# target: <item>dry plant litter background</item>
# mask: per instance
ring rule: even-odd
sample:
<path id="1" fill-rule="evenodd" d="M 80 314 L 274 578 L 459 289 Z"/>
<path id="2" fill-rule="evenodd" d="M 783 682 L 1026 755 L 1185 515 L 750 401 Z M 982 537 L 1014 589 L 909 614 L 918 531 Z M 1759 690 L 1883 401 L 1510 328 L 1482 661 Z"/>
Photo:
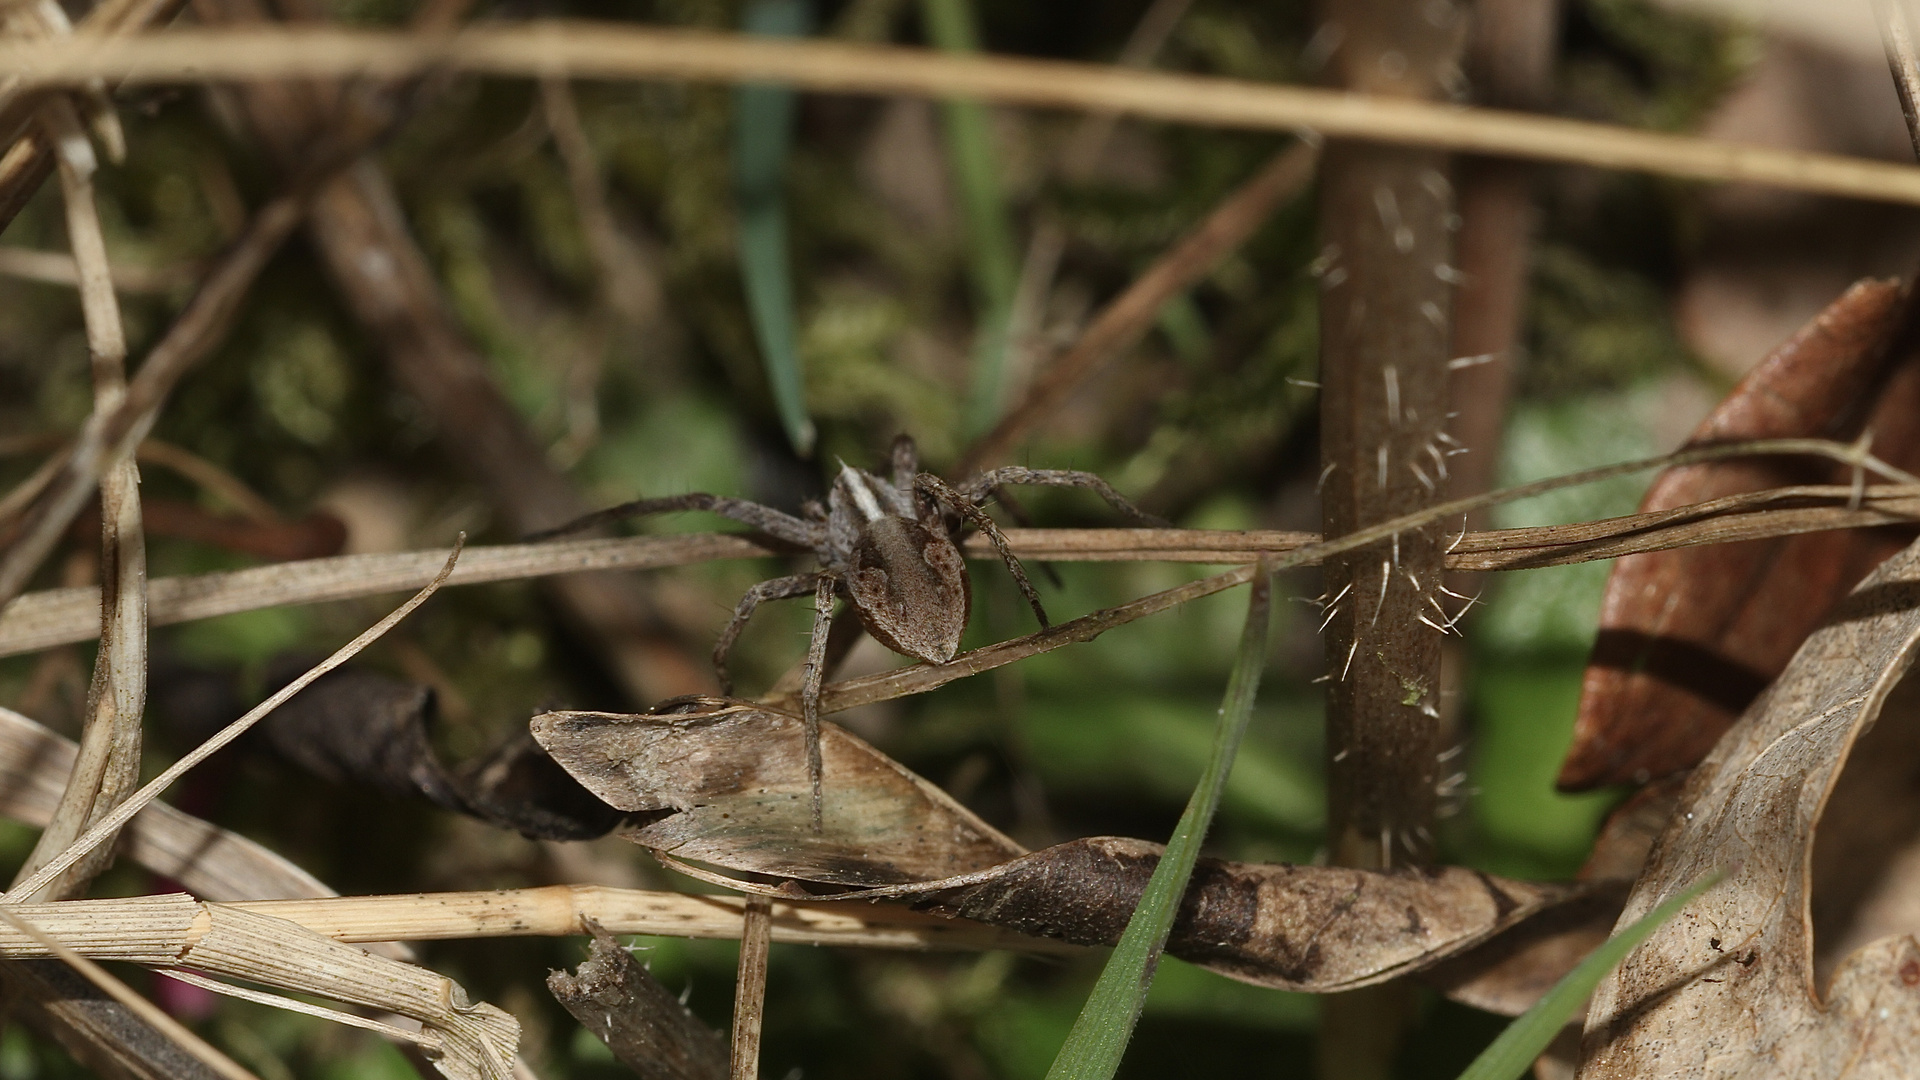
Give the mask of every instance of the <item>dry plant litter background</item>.
<path id="1" fill-rule="evenodd" d="M 1105 1076 L 1103 1045 L 1126 1075 L 1454 1076 L 1616 923 L 1688 897 L 1598 992 L 1602 1011 L 1685 973 L 1688 991 L 1590 1029 L 1581 1076 L 1653 1076 L 1695 1051 L 1719 1071 L 1912 1067 L 1877 987 L 1920 983 L 1908 848 L 1920 819 L 1904 672 L 1915 636 L 1907 523 L 1917 514 L 1912 275 L 1920 260 L 1912 140 L 1882 45 L 1902 70 L 1898 18 L 1862 4 L 1855 36 L 1637 1 L 1019 4 L 959 0 L 582 5 L 127 3 L 59 6 L 8 5 L 0 180 L 0 736 L 12 951 L 38 930 L 108 964 L 160 1010 L 47 1007 L 81 986 L 57 961 L 6 962 L 0 1078 L 82 1075 L 398 1076 L 507 1068 L 553 1078 L 624 1073 L 593 1023 L 648 1041 L 642 1075 L 701 1077 L 738 1074 L 822 1076 Z M 814 829 L 798 720 L 746 703 L 627 715 L 715 685 L 707 654 L 742 592 L 813 561 L 684 513 L 637 524 L 653 540 L 520 538 L 633 497 L 712 491 L 799 514 L 846 463 L 880 472 L 899 432 L 950 482 L 1003 463 L 1088 470 L 1176 529 L 1137 529 L 1086 491 L 1024 489 L 997 513 L 1054 619 L 1048 634 L 975 535 L 972 619 L 953 665 L 911 665 L 842 624 L 823 696 L 828 814 Z M 393 629 L 180 781 L 122 835 L 119 854 L 28 880 L 138 786 L 382 618 Z M 730 662 L 738 692 L 797 714 L 812 604 L 761 606 Z M 1649 481 L 1645 467 L 1505 504 L 1432 509 L 1445 500 L 1667 453 L 1689 441 L 1798 440 L 1787 458 L 1714 449 Z M 771 932 L 762 1027 L 734 1008 L 743 911 Z M 594 26 L 463 39 L 432 35 L 560 17 L 748 36 L 627 38 Z M 316 1018 L 212 993 L 208 976 L 268 985 L 355 1010 Z M 1175 865 L 1200 854 L 1186 912 L 1132 899 L 1180 894 L 1181 877 L 1147 878 L 1170 835 Z M 975 52 L 1116 66 L 1096 72 L 964 64 Z M 1539 1076 L 1570 1076 L 1583 1055 L 1576 1029 L 1539 1060 Z M 1477 108 L 1536 112 L 1603 125 L 1553 134 Z M 1344 104 L 1248 91 L 1251 83 L 1361 90 Z M 1751 909 L 1784 894 L 1813 907 L 1806 933 Z M 181 35 L 222 26 L 281 32 L 255 49 Z M 1831 799 L 1816 851 L 1812 826 L 1850 745 L 1873 739 Z M 161 36 L 116 56 L 75 46 L 146 27 Z M 129 437 L 140 449 L 94 483 L 88 458 Z M 796 903 L 846 889 L 930 907 Z M 1142 1005 L 1128 1000 L 1126 959 L 1155 971 Z M 716 879 L 776 898 L 715 905 Z M 445 894 L 329 907 L 324 894 Z M 739 82 L 764 60 L 803 88 Z M 583 911 L 610 928 L 585 967 Z M 1806 955 L 1832 1007 L 1807 1011 Z M 1696 1041 L 1753 1022 L 1753 1045 Z M 1829 156 L 1726 152 L 1710 139 Z M 118 586 L 102 648 L 99 582 Z M 935 48 L 939 60 L 831 45 Z M 1420 97 L 1475 110 L 1394 111 Z M 1806 737 L 1784 774 L 1766 754 Z M 168 60 L 165 34 L 207 51 Z M 801 38 L 824 51 L 753 52 Z"/>

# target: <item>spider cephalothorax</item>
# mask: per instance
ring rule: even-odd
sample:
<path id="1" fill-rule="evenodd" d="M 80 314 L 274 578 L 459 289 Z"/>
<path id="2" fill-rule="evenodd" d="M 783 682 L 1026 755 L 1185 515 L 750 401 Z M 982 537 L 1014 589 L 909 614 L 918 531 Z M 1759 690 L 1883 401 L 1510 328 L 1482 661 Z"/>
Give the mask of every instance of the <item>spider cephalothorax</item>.
<path id="1" fill-rule="evenodd" d="M 818 706 L 834 595 L 847 597 L 867 632 L 894 652 L 929 663 L 946 663 L 956 654 L 970 611 L 970 581 L 955 539 L 967 524 L 978 528 L 992 541 L 1043 628 L 1049 623 L 1038 596 L 996 525 L 980 508 L 1004 484 L 1031 484 L 1090 488 L 1134 519 L 1149 520 L 1097 476 L 1085 472 L 1008 467 L 985 472 L 956 489 L 933 475 L 919 472 L 915 443 L 904 434 L 893 443 L 891 479 L 843 463 L 824 506 L 809 502 L 801 518 L 749 501 L 702 493 L 640 500 L 603 510 L 545 535 L 552 535 L 623 517 L 681 510 L 703 510 L 743 522 L 768 535 L 813 551 L 820 562 L 816 571 L 763 581 L 746 592 L 716 643 L 713 660 L 724 691 L 731 691 L 726 657 L 759 603 L 811 594 L 815 599 L 815 619 L 801 693 L 817 821 L 820 812 Z"/>

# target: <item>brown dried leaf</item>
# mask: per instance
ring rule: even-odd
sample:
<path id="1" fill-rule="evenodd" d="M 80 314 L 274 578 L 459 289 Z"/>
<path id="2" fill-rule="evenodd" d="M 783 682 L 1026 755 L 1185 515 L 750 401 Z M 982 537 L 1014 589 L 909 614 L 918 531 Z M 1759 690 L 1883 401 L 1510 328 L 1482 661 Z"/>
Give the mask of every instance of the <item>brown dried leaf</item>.
<path id="1" fill-rule="evenodd" d="M 620 811 L 674 811 L 621 834 L 659 852 L 740 871 L 832 884 L 878 885 L 946 878 L 1000 864 L 1025 851 L 937 788 L 836 725 L 821 725 L 822 828 L 813 828 L 802 719 L 751 703 L 692 697 L 641 715 L 557 711 L 534 717 L 531 727 L 535 740 L 587 789 Z"/>
<path id="2" fill-rule="evenodd" d="M 1920 544 L 1891 559 L 1855 591 L 1803 645 L 1781 676 L 1695 772 L 1626 906 L 1621 922 L 1631 922 L 1715 868 L 1732 868 L 1729 878 L 1699 897 L 1636 950 L 1596 991 L 1585 1036 L 1583 1077 L 1910 1076 L 1920 1072 L 1920 944 L 1910 934 L 1883 939 L 1842 960 L 1823 998 L 1814 980 L 1809 909 L 1814 830 L 1845 759 L 1908 669 L 1920 644 Z"/>
<path id="3" fill-rule="evenodd" d="M 1513 881 L 1458 867 L 1377 871 L 1332 867 L 1240 863 L 1204 858 L 1198 862 L 1167 943 L 1166 952 L 1235 979 L 1271 988 L 1324 993 L 1371 985 L 1426 969 L 1585 892 L 1578 886 Z M 1094 837 L 1049 847 L 987 871 L 944 881 L 852 894 L 904 899 L 924 908 L 1080 945 L 1116 944 L 1162 853 L 1162 845 L 1127 838 Z"/>
<path id="4" fill-rule="evenodd" d="M 667 813 L 622 834 L 664 855 L 742 874 L 790 879 L 776 886 L 738 878 L 714 878 L 746 891 L 790 895 L 802 884 L 827 885 L 839 899 L 890 899 L 1036 936 L 1091 946 L 1117 943 L 1164 849 L 1146 841 L 1109 837 L 1078 840 L 1028 854 L 926 781 L 834 725 L 822 725 L 824 827 L 813 831 L 801 720 L 763 706 L 715 699 L 691 699 L 662 714 L 549 713 L 533 719 L 534 737 L 585 786 L 623 811 Z M 1328 992 L 1376 983 L 1421 970 L 1595 890 L 1589 887 L 1509 881 L 1462 868 L 1384 872 L 1201 859 L 1172 931 L 1168 952 L 1242 981 L 1285 989 Z M 1461 972 L 1449 984 L 1469 984 L 1480 972 Z"/>
<path id="5" fill-rule="evenodd" d="M 1558 781 L 1565 790 L 1647 781 L 1686 769 L 1698 761 L 1760 690 L 1782 669 L 1800 642 L 1860 578 L 1912 536 L 1857 530 L 1631 555 L 1616 562 L 1608 583 L 1571 746 Z M 1692 444 L 1772 437 L 1850 437 L 1861 429 L 1870 399 L 1879 394 L 1870 422 L 1877 455 L 1899 466 L 1911 458 L 1920 435 L 1920 364 L 1909 363 L 1888 380 L 1886 344 L 1908 312 L 1897 282 L 1864 280 L 1856 284 L 1752 371 L 1692 435 Z M 1737 459 L 1668 469 L 1650 487 L 1641 510 L 1654 511 L 1786 484 L 1846 482 L 1845 470 L 1804 459 Z"/>

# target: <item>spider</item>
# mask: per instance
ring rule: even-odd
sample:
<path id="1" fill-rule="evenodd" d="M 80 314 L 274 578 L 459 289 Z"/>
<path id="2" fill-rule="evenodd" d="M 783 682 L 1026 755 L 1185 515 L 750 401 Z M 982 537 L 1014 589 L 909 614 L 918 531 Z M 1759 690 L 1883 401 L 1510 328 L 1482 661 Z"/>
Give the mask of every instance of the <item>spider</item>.
<path id="1" fill-rule="evenodd" d="M 756 502 L 704 493 L 638 500 L 605 509 L 529 539 L 544 538 L 631 516 L 697 509 L 739 521 L 765 534 L 812 551 L 818 557 L 818 570 L 763 581 L 747 591 L 715 645 L 712 659 L 724 694 L 732 691 L 726 658 L 754 611 L 762 602 L 812 595 L 815 614 L 801 692 L 815 824 L 820 824 L 822 802 L 819 733 L 819 699 L 835 595 L 848 599 L 866 631 L 892 651 L 932 664 L 946 663 L 955 656 L 970 612 L 970 583 L 956 540 L 965 524 L 975 525 L 993 544 L 1043 629 L 1050 625 L 1043 604 L 996 524 L 980 508 L 1007 484 L 1089 488 L 1130 518 L 1152 525 L 1166 524 L 1138 510 L 1101 478 L 1088 472 L 1005 467 L 986 471 L 956 488 L 932 474 L 920 472 L 916 447 L 910 436 L 900 435 L 891 448 L 892 479 L 842 463 L 824 506 L 809 500 L 799 518 Z"/>

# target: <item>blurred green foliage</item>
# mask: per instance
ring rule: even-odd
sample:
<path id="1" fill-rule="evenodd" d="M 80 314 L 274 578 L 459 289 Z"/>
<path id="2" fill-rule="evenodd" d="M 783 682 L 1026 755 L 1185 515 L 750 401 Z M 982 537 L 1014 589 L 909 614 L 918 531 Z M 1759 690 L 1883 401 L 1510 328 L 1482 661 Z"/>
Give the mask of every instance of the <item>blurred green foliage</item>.
<path id="1" fill-rule="evenodd" d="M 936 472 L 963 449 L 973 316 L 968 237 L 942 153 L 937 111 L 921 103 L 804 94 L 785 177 L 798 349 L 821 442 L 812 463 L 792 456 L 765 380 L 741 284 L 730 162 L 732 95 L 719 86 L 580 84 L 576 99 L 621 228 L 659 282 L 659 311 L 638 321 L 604 307 L 597 268 L 533 88 L 521 83 L 454 78 L 425 97 L 380 152 L 453 311 L 532 430 L 593 503 L 703 489 L 794 508 L 820 492 L 837 459 L 872 465 L 897 431 L 912 432 Z M 1244 600 L 1221 595 L 918 699 L 863 710 L 848 723 L 1031 846 L 1093 833 L 1165 838 L 1200 771 Z M 1311 194 L 1298 199 L 1163 317 L 1161 330 L 1037 434 L 1031 464 L 1094 469 L 1182 525 L 1314 528 L 1315 229 Z M 155 433 L 222 466 L 288 514 L 332 507 L 374 548 L 504 539 L 478 489 L 335 296 L 311 242 L 296 237 L 253 290 L 225 345 L 183 383 Z M 1657 403 L 1693 370 L 1665 299 L 1688 242 L 1688 189 L 1635 177 L 1549 177 L 1528 322 L 1528 360 L 1503 462 L 1512 483 L 1648 453 L 1661 444 Z M 1099 957 L 911 956 L 779 947 L 774 950 L 765 1069 L 816 1077 L 1041 1077 L 1098 972 Z M 1506 575 L 1467 625 L 1466 740 L 1445 857 L 1503 873 L 1558 876 L 1577 868 L 1609 797 L 1554 794 L 1604 565 Z M 217 759 L 178 796 L 189 809 L 263 840 L 346 892 L 502 887 L 581 878 L 692 888 L 620 842 L 535 845 L 420 806 L 334 790 L 244 747 Z M 1048 164 L 1075 118 L 993 111 L 991 132 L 1017 241 L 1044 212 L 1069 238 L 1041 336 L 1060 343 L 1282 143 L 1269 135 L 1123 123 L 1091 176 L 1069 182 Z M 113 257 L 168 272 L 163 292 L 123 296 L 136 359 L 180 307 L 194 274 L 278 182 L 264 160 L 199 93 L 141 89 L 127 93 L 128 162 L 100 178 Z M 443 689 L 442 749 L 461 759 L 494 747 L 546 706 L 630 708 L 529 583 L 449 590 L 364 660 Z M 1651 0 L 1578 0 L 1568 6 L 1558 108 L 1666 130 L 1695 124 L 1752 56 L 1751 33 L 1674 14 Z M 1319 656 L 1312 609 L 1294 603 L 1279 613 L 1267 682 L 1209 847 L 1226 858 L 1313 860 L 1322 816 Z M 1315 1005 L 1165 961 L 1123 1075 L 1310 1074 Z M 375 600 L 241 615 L 155 631 L 155 755 L 168 755 L 251 700 L 272 656 L 332 649 L 385 609 Z M 0 279 L 0 438 L 72 432 L 90 405 L 84 338 L 72 292 L 55 286 Z M 544 994 L 544 972 L 582 956 L 578 941 L 437 943 L 426 960 L 527 1022 L 527 1054 L 544 1077 L 611 1077 L 620 1071 Z M 1305 0 L 1198 0 L 1163 52 L 1165 68 L 1300 82 L 1313 17 Z M 357 1033 L 225 1002 L 203 1028 L 264 1077 L 402 1075 L 393 1052 Z M 987 50 L 1091 60 L 1113 57 L 1146 4 L 980 2 L 974 8 Z M 85 688 L 88 648 L 0 660 L 0 700 L 71 732 Z M 1057 621 L 1192 579 L 1201 567 L 1072 563 L 1043 594 Z M 716 631 L 742 590 L 784 566 L 770 559 L 646 574 L 659 602 Z M 724 1030 L 733 980 L 731 944 L 648 939 L 652 970 Z M 1499 1027 L 1498 1021 L 1432 1002 L 1407 1052 L 1407 1076 L 1451 1076 Z M 742 641 L 734 669 L 748 693 L 768 685 L 800 657 L 809 617 L 801 603 L 764 608 Z M 1501 512 L 1501 525 L 1575 520 L 1631 510 L 1640 480 L 1557 494 Z M 854 0 L 815 11 L 825 34 L 922 41 L 915 4 Z M 542 12 L 724 28 L 739 24 L 738 4 L 723 0 L 545 7 Z M 1003 569 L 979 563 L 969 647 L 1033 628 Z M 73 1075 L 60 1054 L 9 1029 L 0 1043 L 0 1079 Z M 157 535 L 150 553 L 154 576 L 246 565 L 248 558 Z M 65 244 L 57 193 L 49 188 L 10 227 L 5 244 L 53 250 Z M 1085 492 L 1036 492 L 1025 505 L 1042 524 L 1111 521 Z M 143 492 L 222 512 L 219 502 L 173 472 L 147 467 Z M 384 0 L 341 0 L 339 18 L 398 24 L 409 7 Z M 51 561 L 37 587 L 86 577 L 86 542 Z M 44 446 L 0 457 L 0 485 L 24 478 Z M 646 530 L 707 530 L 712 520 L 688 514 L 646 524 Z M 124 867 L 111 888 L 155 887 Z M 1293 593 L 1319 592 L 1311 573 L 1288 576 Z"/>

